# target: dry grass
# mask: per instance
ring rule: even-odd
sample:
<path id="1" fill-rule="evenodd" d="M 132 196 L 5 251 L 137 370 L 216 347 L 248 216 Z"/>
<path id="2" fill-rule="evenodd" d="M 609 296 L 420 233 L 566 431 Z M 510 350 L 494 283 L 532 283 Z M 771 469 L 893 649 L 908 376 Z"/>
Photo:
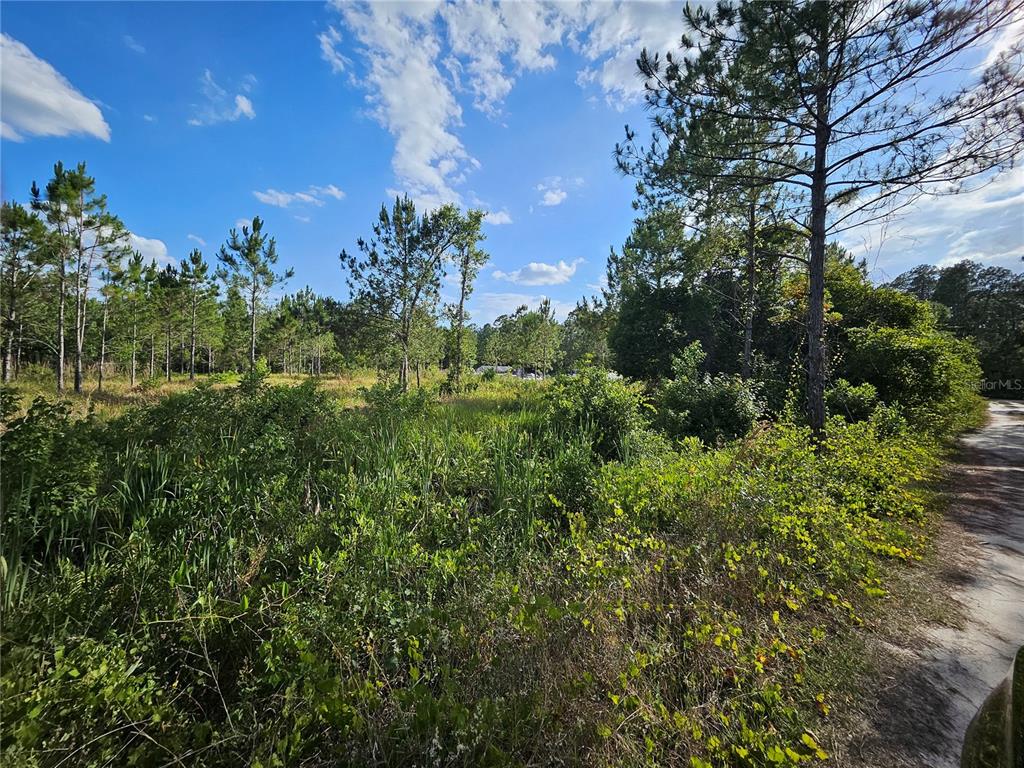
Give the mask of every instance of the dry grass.
<path id="1" fill-rule="evenodd" d="M 173 373 L 169 382 L 163 377 L 152 379 L 139 378 L 135 386 L 131 386 L 128 377 L 120 373 L 106 376 L 101 391 L 96 371 L 89 371 L 85 378 L 83 390 L 80 394 L 70 389 L 72 378 L 67 378 L 68 388 L 59 398 L 70 404 L 73 415 L 83 417 L 91 413 L 102 419 L 117 417 L 129 408 L 156 403 L 169 395 L 181 392 L 202 384 L 210 384 L 216 388 L 236 385 L 241 377 L 235 373 L 210 375 L 200 374 L 191 382 L 186 374 Z M 374 369 L 357 369 L 340 374 L 325 375 L 319 378 L 320 387 L 340 399 L 344 407 L 353 407 L 362 403 L 359 389 L 373 386 L 379 379 Z M 3 388 L 15 394 L 20 404 L 18 415 L 23 415 L 36 398 L 57 399 L 55 377 L 51 371 L 35 368 Z M 270 384 L 296 386 L 310 378 L 303 375 L 270 374 Z M 444 372 L 434 369 L 421 376 L 421 386 L 436 387 L 444 378 Z"/>

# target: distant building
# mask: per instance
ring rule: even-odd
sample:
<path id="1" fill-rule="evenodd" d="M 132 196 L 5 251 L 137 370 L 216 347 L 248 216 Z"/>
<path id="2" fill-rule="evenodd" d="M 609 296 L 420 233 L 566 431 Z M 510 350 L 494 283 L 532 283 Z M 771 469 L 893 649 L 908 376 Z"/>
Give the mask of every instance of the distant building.
<path id="1" fill-rule="evenodd" d="M 511 366 L 501 365 L 479 365 L 474 371 L 477 375 L 481 375 L 488 371 L 493 371 L 497 374 L 513 374 L 515 372 Z"/>

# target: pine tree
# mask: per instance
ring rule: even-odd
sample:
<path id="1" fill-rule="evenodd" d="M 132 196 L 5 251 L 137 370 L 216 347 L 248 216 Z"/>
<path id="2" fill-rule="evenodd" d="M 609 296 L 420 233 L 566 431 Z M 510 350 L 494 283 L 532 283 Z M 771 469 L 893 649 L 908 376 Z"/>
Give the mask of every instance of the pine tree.
<path id="1" fill-rule="evenodd" d="M 1019 66 L 1022 44 L 1012 45 L 979 73 L 978 80 L 951 90 L 943 74 L 968 65 L 970 52 L 1014 23 L 1018 5 L 1005 0 L 945 1 L 888 4 L 883 14 L 871 0 L 834 3 L 774 1 L 687 7 L 684 12 L 692 36 L 683 36 L 682 48 L 698 48 L 697 54 L 681 60 L 643 53 L 638 63 L 646 84 L 656 138 L 650 149 L 625 148 L 638 162 L 661 162 L 667 148 L 684 146 L 697 154 L 689 170 L 732 184 L 782 187 L 787 194 L 782 211 L 807 241 L 808 298 L 806 323 L 807 419 L 816 432 L 823 428 L 826 367 L 824 329 L 825 252 L 828 238 L 891 215 L 923 192 L 956 192 L 968 181 L 1011 164 L 1024 146 L 1024 113 L 1018 107 L 1024 92 L 1024 70 Z M 706 131 L 699 142 L 688 142 L 686 131 L 695 126 Z"/>
<path id="2" fill-rule="evenodd" d="M 249 314 L 249 364 L 251 370 L 255 367 L 258 316 L 262 302 L 271 289 L 291 278 L 294 274 L 292 269 L 277 274 L 273 269 L 278 259 L 275 240 L 263 233 L 263 221 L 258 217 L 254 217 L 251 227 L 243 226 L 240 233 L 234 229 L 230 230 L 228 240 L 220 249 L 218 256 L 221 265 L 216 275 L 226 283 L 235 282 L 246 295 Z"/>
<path id="3" fill-rule="evenodd" d="M 216 286 L 209 271 L 209 266 L 198 249 L 194 249 L 186 260 L 182 260 L 179 270 L 183 293 L 186 301 L 189 323 L 189 380 L 195 380 L 197 334 L 198 326 L 203 316 L 202 309 L 216 294 Z"/>
<path id="4" fill-rule="evenodd" d="M 472 293 L 474 281 L 489 257 L 487 253 L 479 249 L 478 245 L 484 238 L 481 227 L 485 213 L 479 210 L 470 210 L 461 220 L 454 244 L 454 262 L 459 278 L 459 298 L 455 307 L 450 307 L 451 327 L 449 346 L 450 351 L 448 385 L 453 392 L 459 392 L 461 388 L 461 375 L 466 364 L 464 351 L 465 341 L 465 323 L 466 319 L 465 302 Z"/>
<path id="5" fill-rule="evenodd" d="M 83 381 L 84 350 L 87 319 L 86 310 L 90 283 L 97 269 L 108 268 L 123 256 L 127 248 L 128 234 L 120 220 L 108 211 L 106 197 L 96 193 L 95 179 L 87 174 L 85 163 L 81 163 L 73 170 L 67 170 L 58 162 L 43 194 L 34 183 L 31 191 L 33 208 L 44 213 L 44 219 L 53 232 L 50 242 L 59 273 L 58 340 L 58 391 L 63 390 L 65 303 L 69 289 L 74 300 L 75 359 L 74 388 L 76 393 L 81 393 Z"/>
<path id="6" fill-rule="evenodd" d="M 349 272 L 348 282 L 355 300 L 367 309 L 371 316 L 389 330 L 399 348 L 399 385 L 407 390 L 409 380 L 410 346 L 414 318 L 419 307 L 432 304 L 439 293 L 443 262 L 459 232 L 460 215 L 453 205 L 447 205 L 420 218 L 411 199 L 406 196 L 395 200 L 391 211 L 382 206 L 370 240 L 359 239 L 357 244 L 363 258 L 342 251 L 340 257 L 342 264 Z"/>
<path id="7" fill-rule="evenodd" d="M 3 383 L 9 383 L 14 375 L 15 350 L 20 319 L 21 304 L 29 294 L 29 289 L 38 278 L 46 263 L 44 254 L 46 234 L 41 222 L 35 214 L 16 203 L 4 202 L 0 211 L 0 272 L 2 278 L 3 325 L 2 338 L 3 347 L 2 376 Z"/>
<path id="8" fill-rule="evenodd" d="M 180 274 L 174 266 L 168 265 L 159 272 L 153 285 L 152 294 L 153 305 L 156 310 L 163 339 L 164 347 L 164 369 L 166 381 L 171 382 L 171 357 L 172 339 L 181 322 L 184 289 Z"/>

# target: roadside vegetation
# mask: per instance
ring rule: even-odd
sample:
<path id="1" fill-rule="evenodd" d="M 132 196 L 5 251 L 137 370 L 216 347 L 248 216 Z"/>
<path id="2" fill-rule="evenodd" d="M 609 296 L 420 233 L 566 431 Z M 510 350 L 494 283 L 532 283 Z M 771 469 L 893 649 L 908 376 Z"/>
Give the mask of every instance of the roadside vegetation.
<path id="1" fill-rule="evenodd" d="M 466 378 L 467 393 L 438 399 L 438 388 L 370 385 L 354 409 L 314 378 L 297 385 L 269 384 L 260 368 L 234 382 L 207 382 L 105 418 L 72 416 L 68 403 L 38 398 L 22 417 L 6 389 L 3 439 L 4 557 L 3 711 L 5 763 L 31 765 L 116 763 L 158 765 L 177 759 L 213 764 L 595 764 L 786 765 L 827 759 L 819 737 L 849 670 L 832 660 L 838 637 L 883 598 L 893 569 L 918 558 L 928 537 L 929 478 L 940 463 L 943 440 L 977 418 L 976 365 L 971 348 L 931 329 L 927 306 L 919 303 L 920 328 L 866 327 L 862 372 L 870 380 L 831 389 L 832 416 L 819 440 L 784 401 L 776 413 L 739 379 L 697 374 L 698 348 L 677 366 L 677 377 L 654 389 L 613 378 L 593 365 L 549 382 Z M 920 383 L 912 390 L 891 385 L 893 375 Z M 898 294 L 864 285 L 876 300 Z"/>
<path id="2" fill-rule="evenodd" d="M 991 2 L 895 5 L 767 2 L 687 8 L 685 24 L 701 45 L 685 62 L 640 55 L 651 115 L 651 143 L 630 128 L 615 154 L 619 169 L 637 180 L 634 228 L 609 260 L 607 286 L 561 319 L 548 299 L 479 324 L 469 315 L 475 281 L 485 263 L 484 212 L 447 205 L 424 212 L 406 195 L 382 206 L 365 237 L 330 262 L 349 282 L 346 300 L 282 288 L 292 277 L 260 218 L 230 230 L 213 259 L 196 250 L 175 264 L 146 264 L 85 166 L 56 164 L 43 187 L 33 184 L 25 204 L 3 202 L 0 610 L 0 736 L 4 766 L 626 765 L 713 768 L 819 764 L 831 759 L 823 735 L 852 690 L 849 637 L 928 547 L 935 477 L 952 438 L 982 419 L 981 377 L 1011 382 L 1020 371 L 1024 282 L 1008 269 L 920 268 L 880 287 L 840 241 L 938 185 L 943 193 L 993 176 L 1020 156 L 1022 83 L 1013 45 L 982 70 L 957 58 L 1016 19 L 1009 5 Z M 937 95 L 932 79 L 954 68 L 983 74 L 972 86 Z M 459 293 L 442 303 L 444 281 Z"/>

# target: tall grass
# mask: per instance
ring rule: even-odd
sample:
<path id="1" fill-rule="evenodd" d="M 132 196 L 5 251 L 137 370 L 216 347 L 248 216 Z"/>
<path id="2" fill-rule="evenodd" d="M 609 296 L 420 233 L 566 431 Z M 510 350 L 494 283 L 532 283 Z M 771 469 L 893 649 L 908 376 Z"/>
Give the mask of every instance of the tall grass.
<path id="1" fill-rule="evenodd" d="M 212 765 L 759 765 L 818 761 L 823 753 L 812 732 L 833 701 L 831 691 L 812 687 L 808 667 L 828 663 L 829 644 L 868 601 L 883 593 L 892 564 L 912 561 L 927 530 L 923 483 L 938 460 L 933 448 L 877 417 L 855 425 L 834 421 L 823 449 L 799 426 L 780 424 L 714 451 L 690 439 L 673 445 L 646 430 L 636 391 L 604 398 L 639 410 L 606 423 L 561 404 L 568 392 L 520 382 L 484 383 L 468 398 L 444 402 L 367 387 L 367 406 L 353 409 L 314 383 L 281 387 L 253 382 L 242 387 L 199 386 L 106 419 L 75 417 L 68 405 L 38 402 L 7 423 L 2 446 L 3 537 L 2 732 L 5 765 L 201 764 Z"/>

